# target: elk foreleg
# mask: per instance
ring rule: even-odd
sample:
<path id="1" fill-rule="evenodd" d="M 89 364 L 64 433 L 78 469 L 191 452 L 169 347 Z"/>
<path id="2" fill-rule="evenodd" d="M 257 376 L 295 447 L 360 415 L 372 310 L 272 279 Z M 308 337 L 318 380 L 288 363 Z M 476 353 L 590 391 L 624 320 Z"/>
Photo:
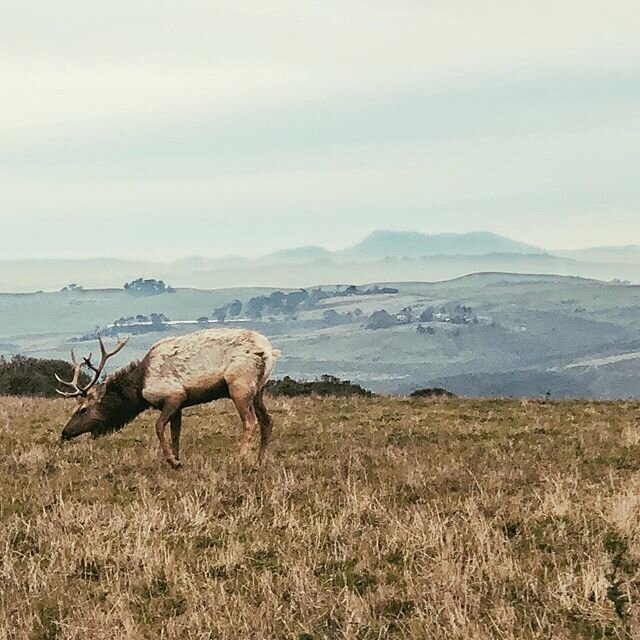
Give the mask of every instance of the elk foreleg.
<path id="1" fill-rule="evenodd" d="M 160 415 L 156 423 L 156 433 L 159 440 L 160 446 L 166 461 L 175 469 L 180 468 L 181 464 L 173 452 L 170 444 L 166 437 L 166 427 L 169 422 L 173 421 L 173 417 L 180 412 L 181 403 L 176 401 L 167 401 L 163 407 Z"/>
<path id="2" fill-rule="evenodd" d="M 179 461 L 180 436 L 181 432 L 182 420 L 182 411 L 178 410 L 171 418 L 170 423 L 172 443 L 173 454 L 176 460 Z"/>

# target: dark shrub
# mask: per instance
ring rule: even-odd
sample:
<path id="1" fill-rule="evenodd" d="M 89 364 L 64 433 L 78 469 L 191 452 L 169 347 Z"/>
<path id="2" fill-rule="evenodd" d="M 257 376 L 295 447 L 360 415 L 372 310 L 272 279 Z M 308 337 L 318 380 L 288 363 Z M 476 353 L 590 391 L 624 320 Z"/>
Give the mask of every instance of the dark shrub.
<path id="1" fill-rule="evenodd" d="M 324 374 L 320 379 L 313 381 L 297 381 L 287 376 L 279 380 L 271 380 L 267 385 L 267 389 L 268 393 L 274 396 L 286 396 L 288 397 L 318 395 L 325 396 L 329 395 L 348 396 L 352 395 L 369 396 L 373 396 L 372 392 L 348 380 L 343 381 L 334 376 Z"/>
<path id="2" fill-rule="evenodd" d="M 413 398 L 434 397 L 447 397 L 452 398 L 456 397 L 454 393 L 442 388 L 437 387 L 433 388 L 425 388 L 416 390 L 409 395 Z"/>
<path id="3" fill-rule="evenodd" d="M 371 315 L 365 328 L 371 330 L 386 329 L 394 326 L 399 323 L 396 318 L 383 309 L 376 311 Z"/>
<path id="4" fill-rule="evenodd" d="M 58 384 L 54 377 L 56 373 L 63 379 L 71 380 L 73 376 L 73 368 L 70 363 L 60 360 L 31 358 L 18 355 L 9 360 L 0 356 L 0 395 L 36 396 L 57 397 L 56 390 Z M 87 384 L 89 380 L 88 376 L 83 373 L 80 379 L 80 384 Z"/>
<path id="5" fill-rule="evenodd" d="M 139 296 L 151 296 L 166 293 L 175 293 L 174 289 L 168 286 L 161 280 L 157 280 L 152 278 L 148 279 L 138 278 L 138 279 L 125 283 L 123 289 L 132 295 Z"/>

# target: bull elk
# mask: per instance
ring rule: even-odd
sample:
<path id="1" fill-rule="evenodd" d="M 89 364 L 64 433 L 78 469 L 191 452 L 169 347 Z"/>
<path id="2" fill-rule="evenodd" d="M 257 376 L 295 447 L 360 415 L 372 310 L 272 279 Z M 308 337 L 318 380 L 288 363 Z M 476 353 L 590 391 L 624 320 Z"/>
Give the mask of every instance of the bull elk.
<path id="1" fill-rule="evenodd" d="M 120 429 L 149 407 L 161 411 L 156 423 L 156 431 L 164 458 L 174 468 L 180 468 L 179 445 L 183 408 L 223 398 L 231 398 L 240 416 L 243 426 L 243 435 L 240 450 L 241 458 L 247 454 L 252 434 L 260 424 L 261 438 L 258 461 L 263 459 L 271 435 L 272 421 L 263 401 L 263 391 L 280 352 L 274 349 L 266 337 L 254 331 L 235 329 L 209 329 L 177 337 L 166 338 L 154 344 L 144 358 L 120 369 L 98 384 L 107 360 L 122 349 L 127 341 L 119 341 L 115 349 L 109 352 L 100 337 L 101 360 L 97 366 L 92 363 L 91 355 L 78 362 L 73 351 L 74 376 L 71 382 L 55 377 L 72 391 L 58 391 L 62 396 L 77 398 L 77 407 L 62 432 L 61 441 L 66 441 L 89 432 L 95 437 Z M 80 373 L 84 365 L 92 372 L 89 383 L 80 385 Z M 170 423 L 171 443 L 166 439 L 166 426 Z"/>

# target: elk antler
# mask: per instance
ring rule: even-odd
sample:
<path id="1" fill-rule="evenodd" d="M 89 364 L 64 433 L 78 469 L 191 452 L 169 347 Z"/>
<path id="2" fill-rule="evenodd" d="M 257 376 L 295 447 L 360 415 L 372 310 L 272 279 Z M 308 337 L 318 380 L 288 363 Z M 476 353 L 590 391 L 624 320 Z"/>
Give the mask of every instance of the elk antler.
<path id="1" fill-rule="evenodd" d="M 74 366 L 74 374 L 71 381 L 65 381 L 56 373 L 54 373 L 56 380 L 60 383 L 74 389 L 74 391 L 70 393 L 56 389 L 56 392 L 65 397 L 74 397 L 82 394 L 78 385 L 82 364 L 83 363 L 78 363 L 73 348 L 71 352 L 72 361 Z"/>
<path id="2" fill-rule="evenodd" d="M 101 336 L 98 337 L 101 353 L 101 359 L 99 364 L 96 368 L 91 361 L 92 354 L 91 354 L 83 359 L 83 363 L 94 372 L 93 380 L 83 389 L 85 393 L 96 384 L 105 366 L 108 359 L 119 352 L 127 343 L 128 339 L 122 341 L 118 340 L 116 347 L 113 351 L 107 352 Z"/>
<path id="3" fill-rule="evenodd" d="M 119 352 L 128 343 L 128 338 L 122 341 L 118 340 L 116 347 L 113 351 L 108 352 L 100 335 L 98 337 L 101 353 L 101 360 L 97 367 L 92 364 L 91 360 L 92 354 L 87 357 L 84 357 L 82 362 L 78 364 L 73 350 L 71 351 L 74 368 L 74 375 L 72 381 L 68 382 L 61 379 L 56 373 L 55 376 L 59 382 L 72 388 L 73 392 L 66 392 L 56 389 L 57 393 L 66 397 L 72 397 L 85 396 L 90 389 L 96 384 L 105 366 L 108 359 Z M 86 386 L 79 386 L 79 377 L 81 368 L 84 364 L 94 372 L 93 378 Z"/>

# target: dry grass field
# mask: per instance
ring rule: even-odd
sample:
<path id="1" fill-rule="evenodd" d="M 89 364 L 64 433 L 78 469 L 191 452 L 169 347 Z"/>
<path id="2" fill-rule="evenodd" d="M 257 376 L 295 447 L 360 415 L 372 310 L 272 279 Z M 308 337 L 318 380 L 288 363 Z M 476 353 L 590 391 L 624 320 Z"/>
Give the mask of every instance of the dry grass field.
<path id="1" fill-rule="evenodd" d="M 184 638 L 204 639 L 416 639 L 640 638 L 640 404 L 622 403 L 367 399 L 267 399 L 276 420 L 270 460 L 262 469 L 235 460 L 240 431 L 234 409 L 224 402 L 187 411 L 183 433 L 183 471 L 171 471 L 160 460 L 149 413 L 121 432 L 98 440 L 79 440 L 61 448 L 56 440 L 70 407 L 65 401 L 0 398 L 0 640 Z"/>

